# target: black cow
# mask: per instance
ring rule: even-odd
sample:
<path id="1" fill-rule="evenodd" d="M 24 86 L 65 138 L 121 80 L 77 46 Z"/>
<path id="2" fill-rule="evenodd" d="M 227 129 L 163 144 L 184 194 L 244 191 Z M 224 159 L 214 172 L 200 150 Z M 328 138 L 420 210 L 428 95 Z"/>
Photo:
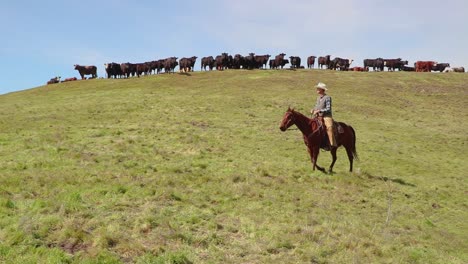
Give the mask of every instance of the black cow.
<path id="1" fill-rule="evenodd" d="M 401 57 L 396 59 L 384 59 L 384 66 L 388 68 L 386 69 L 389 71 L 394 71 L 397 67 L 400 70 L 406 64 L 402 64 L 402 62 L 407 64 L 407 61 L 402 61 Z"/>
<path id="2" fill-rule="evenodd" d="M 91 79 L 92 78 L 96 78 L 97 76 L 97 67 L 93 65 L 89 66 L 82 66 L 75 64 L 74 66 L 76 71 L 77 69 L 80 75 L 83 80 L 85 79 L 85 75 L 92 75 Z"/>
<path id="3" fill-rule="evenodd" d="M 363 62 L 363 67 L 374 67 L 375 61 L 375 59 L 364 59 Z"/>
<path id="4" fill-rule="evenodd" d="M 178 64 L 177 59 L 179 58 L 175 57 L 169 57 L 171 58 L 166 58 L 164 61 L 164 67 L 165 73 L 174 73 L 174 70 L 175 68 Z"/>
<path id="5" fill-rule="evenodd" d="M 282 69 L 285 65 L 290 63 L 288 59 L 283 59 L 280 64 L 281 65 L 277 65 L 277 66 L 281 66 Z"/>
<path id="6" fill-rule="evenodd" d="M 301 65 L 301 58 L 297 56 L 290 56 L 291 68 L 299 68 L 301 67 L 300 63 Z"/>
<path id="7" fill-rule="evenodd" d="M 144 63 L 139 63 L 135 64 L 136 66 L 136 74 L 138 78 L 144 73 L 146 75 L 148 75 L 149 74 L 151 70 L 150 63 L 146 62 Z"/>
<path id="8" fill-rule="evenodd" d="M 349 67 L 353 61 L 353 60 L 336 57 L 337 58 L 335 58 L 329 62 L 328 67 L 328 69 L 332 70 L 336 70 L 339 69 L 342 71 L 348 71 Z"/>
<path id="9" fill-rule="evenodd" d="M 211 56 L 207 57 L 203 57 L 201 60 L 201 70 L 206 70 L 206 66 L 208 66 L 210 71 L 213 69 L 214 65 L 214 58 Z"/>
<path id="10" fill-rule="evenodd" d="M 256 62 L 254 53 L 249 53 L 249 55 L 244 57 L 244 63 L 242 67 L 245 69 L 251 70 L 255 68 L 256 68 Z"/>
<path id="11" fill-rule="evenodd" d="M 115 78 L 120 77 L 122 76 L 122 72 L 121 69 L 120 64 L 119 64 L 112 62 L 113 63 L 108 63 L 104 64 L 107 75 L 107 78 L 111 78 L 111 77 Z"/>
<path id="12" fill-rule="evenodd" d="M 150 68 L 150 74 L 153 74 L 154 71 L 154 74 L 159 74 L 162 70 L 164 67 L 164 59 L 159 59 L 161 60 L 153 61 L 149 62 Z"/>
<path id="13" fill-rule="evenodd" d="M 365 59 L 364 62 L 364 67 L 372 67 L 374 71 L 383 71 L 384 69 L 384 61 L 382 58 L 379 58 L 375 59 Z"/>
<path id="14" fill-rule="evenodd" d="M 57 77 L 51 78 L 47 83 L 47 85 L 51 84 L 60 83 L 60 78 L 62 77 L 58 76 Z"/>
<path id="15" fill-rule="evenodd" d="M 225 68 L 230 69 L 234 68 L 233 67 L 233 60 L 234 60 L 232 55 L 228 55 L 226 64 Z"/>
<path id="16" fill-rule="evenodd" d="M 193 56 L 189 59 L 191 59 L 190 62 L 191 64 L 190 65 L 191 71 L 195 70 L 194 69 L 194 65 L 195 67 L 196 59 L 199 57 L 195 56 Z"/>
<path id="17" fill-rule="evenodd" d="M 186 72 L 193 71 L 193 68 L 197 58 L 196 56 L 193 56 L 189 58 L 181 58 L 179 61 L 179 67 L 181 72 Z"/>
<path id="18" fill-rule="evenodd" d="M 402 69 L 402 71 L 415 71 L 415 67 L 403 66 Z"/>
<path id="19" fill-rule="evenodd" d="M 128 62 L 127 63 L 123 63 L 120 65 L 122 74 L 124 77 L 129 78 L 131 74 L 133 76 L 134 76 L 136 72 L 136 65 Z"/>
<path id="20" fill-rule="evenodd" d="M 152 61 L 147 63 L 149 63 L 150 70 L 150 74 L 156 74 L 158 73 L 158 69 L 160 66 L 160 62 L 158 61 Z"/>
<path id="21" fill-rule="evenodd" d="M 396 67 L 393 69 L 399 69 L 397 70 L 402 71 L 403 67 L 407 65 L 408 65 L 408 61 L 406 59 L 405 61 L 401 60 L 401 61 L 395 63 L 394 67 Z"/>
<path id="22" fill-rule="evenodd" d="M 432 67 L 432 71 L 436 71 L 443 72 L 445 68 L 450 67 L 450 64 L 448 63 L 437 63 L 436 65 Z"/>
<path id="23" fill-rule="evenodd" d="M 314 68 L 314 67 L 316 56 L 309 56 L 307 59 L 307 68 Z"/>
<path id="24" fill-rule="evenodd" d="M 271 59 L 269 61 L 269 68 L 271 69 L 275 69 L 277 68 L 276 61 L 277 60 Z"/>
<path id="25" fill-rule="evenodd" d="M 215 65 L 217 70 L 224 70 L 227 65 L 228 61 L 228 55 L 227 53 L 223 53 L 220 55 L 216 56 L 215 61 Z"/>
<path id="26" fill-rule="evenodd" d="M 244 60 L 245 60 L 244 56 L 240 55 L 241 54 L 236 54 L 233 59 L 232 64 L 232 68 L 235 69 L 240 69 L 244 64 Z"/>
<path id="27" fill-rule="evenodd" d="M 164 68 L 165 59 L 160 59 L 159 61 L 158 59 L 157 72 L 158 74 L 161 73 Z"/>

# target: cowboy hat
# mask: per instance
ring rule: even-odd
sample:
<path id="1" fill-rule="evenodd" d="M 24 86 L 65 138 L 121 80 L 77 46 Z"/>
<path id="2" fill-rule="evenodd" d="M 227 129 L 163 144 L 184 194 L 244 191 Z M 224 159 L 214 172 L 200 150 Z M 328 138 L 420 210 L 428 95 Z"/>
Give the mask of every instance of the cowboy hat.
<path id="1" fill-rule="evenodd" d="M 328 90 L 326 86 L 327 85 L 321 82 L 319 82 L 315 87 L 315 88 L 320 89 L 322 89 L 326 91 L 327 90 Z"/>

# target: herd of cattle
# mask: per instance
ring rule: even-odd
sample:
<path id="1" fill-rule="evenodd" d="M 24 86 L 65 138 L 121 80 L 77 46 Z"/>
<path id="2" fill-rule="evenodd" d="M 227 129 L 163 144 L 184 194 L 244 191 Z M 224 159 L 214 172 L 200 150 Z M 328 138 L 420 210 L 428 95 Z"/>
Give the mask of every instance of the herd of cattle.
<path id="1" fill-rule="evenodd" d="M 311 56 L 307 57 L 307 68 L 314 68 L 316 60 L 319 69 L 325 68 L 330 70 L 351 71 L 368 71 L 372 68 L 373 71 L 384 71 L 385 66 L 389 72 L 397 70 L 402 71 L 429 72 L 433 71 L 444 72 L 465 72 L 464 67 L 458 67 L 452 68 L 449 63 L 438 63 L 434 61 L 416 61 L 413 66 L 408 66 L 408 61 L 400 58 L 396 59 L 385 59 L 381 58 L 371 59 L 365 59 L 363 62 L 363 67 L 351 67 L 353 60 L 340 58 L 338 57 L 331 59 L 331 55 L 321 57 Z M 239 54 L 232 56 L 227 53 L 223 53 L 215 57 L 211 56 L 201 58 L 201 70 L 215 70 L 236 69 L 267 69 L 267 63 L 270 69 L 284 68 L 286 64 L 290 64 L 290 69 L 305 68 L 301 63 L 301 58 L 297 56 L 290 56 L 288 60 L 285 53 L 281 53 L 273 58 L 271 55 L 256 55 L 250 52 L 248 56 L 243 56 Z M 174 73 L 177 66 L 179 66 L 180 72 L 187 72 L 194 71 L 195 64 L 198 57 L 194 56 L 189 58 L 180 58 L 174 57 L 141 63 L 117 63 L 113 62 L 104 64 L 107 78 L 127 78 L 135 76 L 139 77 L 142 75 L 159 74 L 164 70 L 165 73 Z M 81 79 L 86 79 L 85 75 L 92 75 L 88 78 L 97 78 L 97 66 L 88 66 L 74 65 L 75 69 L 79 72 Z M 51 84 L 61 82 L 59 77 L 54 77 L 46 83 Z M 62 82 L 78 80 L 76 77 L 64 79 Z"/>

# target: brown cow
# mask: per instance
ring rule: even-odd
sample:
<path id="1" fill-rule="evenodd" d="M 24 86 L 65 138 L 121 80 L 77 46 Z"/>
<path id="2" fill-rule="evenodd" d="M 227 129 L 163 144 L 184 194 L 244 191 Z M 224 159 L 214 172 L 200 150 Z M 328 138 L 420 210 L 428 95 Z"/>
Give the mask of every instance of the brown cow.
<path id="1" fill-rule="evenodd" d="M 318 65 L 321 70 L 323 65 L 327 66 L 327 69 L 330 62 L 330 59 L 331 55 L 327 55 L 324 57 L 319 57 L 318 60 Z"/>
<path id="2" fill-rule="evenodd" d="M 282 70 L 284 66 L 284 56 L 287 54 L 281 53 L 275 56 L 275 62 L 276 68 L 280 66 Z"/>
<path id="3" fill-rule="evenodd" d="M 222 54 L 215 57 L 215 65 L 217 70 L 224 70 L 226 68 L 228 61 L 228 53 L 222 53 Z"/>
<path id="4" fill-rule="evenodd" d="M 288 61 L 290 60 L 284 59 L 283 59 L 281 63 L 279 64 L 281 65 L 277 65 L 276 63 L 276 59 L 272 59 L 269 61 L 270 69 L 278 69 L 278 67 L 283 67 L 290 62 Z"/>
<path id="5" fill-rule="evenodd" d="M 145 75 L 149 75 L 151 72 L 151 62 L 146 62 L 142 63 L 136 63 L 136 73 L 138 78 L 139 78 L 141 74 L 142 76 L 144 72 Z"/>
<path id="6" fill-rule="evenodd" d="M 71 78 L 67 78 L 62 81 L 63 82 L 75 81 L 78 79 L 75 77 L 69 77 Z"/>
<path id="7" fill-rule="evenodd" d="M 74 66 L 76 71 L 77 70 L 78 70 L 80 75 L 83 80 L 85 79 L 85 75 L 92 75 L 91 79 L 92 78 L 97 78 L 97 67 L 93 65 L 89 66 L 82 66 L 75 64 Z"/>
<path id="8" fill-rule="evenodd" d="M 307 68 L 314 68 L 314 67 L 316 56 L 309 56 L 307 59 Z"/>
<path id="9" fill-rule="evenodd" d="M 266 63 L 267 65 L 269 58 L 272 56 L 268 54 L 264 55 L 255 55 L 254 58 L 255 64 L 255 68 L 261 68 L 265 67 L 266 69 Z"/>
<path id="10" fill-rule="evenodd" d="M 415 64 L 415 71 L 418 72 L 431 72 L 432 68 L 433 67 L 438 64 L 436 63 L 438 62 L 430 61 L 417 61 Z"/>
<path id="11" fill-rule="evenodd" d="M 348 69 L 351 71 L 358 71 L 362 72 L 367 71 L 365 72 L 369 71 L 369 67 L 367 66 L 365 67 L 355 67 Z"/>

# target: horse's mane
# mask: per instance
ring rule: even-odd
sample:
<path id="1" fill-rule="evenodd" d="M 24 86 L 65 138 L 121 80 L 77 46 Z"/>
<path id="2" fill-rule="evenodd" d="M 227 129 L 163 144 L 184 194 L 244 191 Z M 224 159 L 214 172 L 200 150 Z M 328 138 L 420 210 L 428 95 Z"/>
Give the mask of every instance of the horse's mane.
<path id="1" fill-rule="evenodd" d="M 291 112 L 292 112 L 292 113 L 300 116 L 306 118 L 306 120 L 309 120 L 309 122 L 313 120 L 317 120 L 317 117 L 313 117 L 311 118 L 305 115 L 298 111 L 297 111 L 293 108 L 288 110 Z"/>

